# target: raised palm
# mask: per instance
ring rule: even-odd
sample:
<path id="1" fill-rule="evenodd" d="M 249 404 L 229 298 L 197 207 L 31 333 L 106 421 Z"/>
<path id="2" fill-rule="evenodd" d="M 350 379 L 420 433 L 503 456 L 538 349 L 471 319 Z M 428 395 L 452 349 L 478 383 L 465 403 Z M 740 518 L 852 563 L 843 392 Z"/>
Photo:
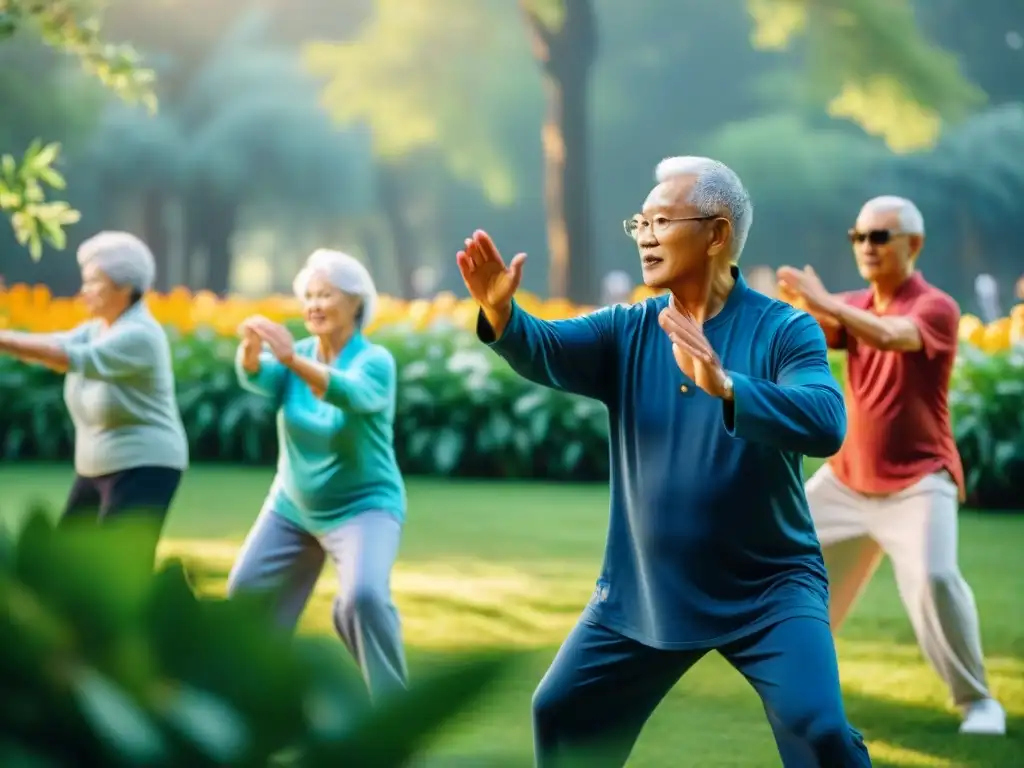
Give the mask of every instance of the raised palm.
<path id="1" fill-rule="evenodd" d="M 523 265 L 527 256 L 523 253 L 517 254 L 507 266 L 489 235 L 478 229 L 472 237 L 465 241 L 465 249 L 457 253 L 457 261 L 461 275 L 473 299 L 482 307 L 496 309 L 508 306 L 521 282 Z"/>

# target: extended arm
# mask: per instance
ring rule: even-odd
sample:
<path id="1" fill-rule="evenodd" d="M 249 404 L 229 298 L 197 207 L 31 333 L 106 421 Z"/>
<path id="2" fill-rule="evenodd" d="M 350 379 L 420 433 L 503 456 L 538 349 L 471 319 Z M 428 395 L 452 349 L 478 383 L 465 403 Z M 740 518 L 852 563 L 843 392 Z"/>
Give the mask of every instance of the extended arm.
<path id="1" fill-rule="evenodd" d="M 821 313 L 808 312 L 819 324 L 825 336 L 826 344 L 829 349 L 844 350 L 847 348 L 847 330 L 839 320 L 834 316 Z"/>
<path id="2" fill-rule="evenodd" d="M 902 316 L 879 316 L 869 311 L 857 308 L 837 299 L 829 303 L 826 309 L 828 319 L 832 319 L 840 332 L 851 335 L 869 346 L 882 350 L 911 352 L 920 350 L 923 344 L 919 328 L 910 318 Z"/>
<path id="3" fill-rule="evenodd" d="M 393 357 L 385 349 L 371 348 L 360 353 L 348 368 L 340 370 L 323 366 L 325 377 L 322 399 L 350 413 L 364 414 L 378 413 L 387 409 L 394 400 L 397 381 L 396 365 Z"/>
<path id="4" fill-rule="evenodd" d="M 249 353 L 244 342 L 239 347 L 236 357 L 236 372 L 241 388 L 264 397 L 276 399 L 280 397 L 284 379 L 287 370 L 284 365 L 274 358 L 269 352 L 259 351 L 254 355 Z"/>
<path id="5" fill-rule="evenodd" d="M 43 365 L 59 373 L 67 372 L 68 362 L 64 344 L 82 341 L 88 337 L 83 328 L 79 327 L 69 332 L 56 334 L 33 334 L 8 331 L 0 332 L 0 352 L 16 357 L 21 361 Z"/>
<path id="6" fill-rule="evenodd" d="M 845 332 L 867 345 L 880 350 L 906 352 L 916 352 L 923 349 L 930 356 L 938 352 L 947 352 L 956 348 L 959 311 L 952 301 L 941 296 L 923 300 L 910 314 L 878 316 L 871 312 L 854 307 L 840 300 L 830 301 L 826 310 L 842 327 Z"/>
<path id="7" fill-rule="evenodd" d="M 22 359 L 41 364 L 59 372 L 76 372 L 89 379 L 112 380 L 132 376 L 150 367 L 152 363 L 152 343 L 145 331 L 136 325 L 121 329 L 116 327 L 90 341 L 85 333 L 73 333 L 65 335 L 3 334 L 0 338 L 0 348 Z"/>
<path id="8" fill-rule="evenodd" d="M 770 445 L 781 450 L 817 457 L 829 457 L 838 451 L 845 437 L 846 427 L 846 411 L 843 396 L 829 368 L 826 345 L 821 329 L 811 316 L 800 313 L 795 315 L 778 331 L 776 376 L 774 382 L 733 373 L 733 402 L 725 405 L 726 427 L 733 436 L 749 441 Z"/>
<path id="9" fill-rule="evenodd" d="M 350 413 L 365 414 L 380 412 L 387 408 L 394 399 L 397 377 L 394 359 L 386 350 L 371 348 L 361 353 L 347 369 L 339 370 L 313 359 L 294 354 L 285 364 L 271 358 L 265 362 L 261 355 L 259 376 L 265 377 L 261 391 L 250 385 L 250 389 L 266 394 L 273 393 L 274 379 L 290 371 L 305 383 L 317 397 Z"/>
<path id="10" fill-rule="evenodd" d="M 616 379 L 613 308 L 607 308 L 578 318 L 555 321 L 544 321 L 529 314 L 513 302 L 510 314 L 497 335 L 488 317 L 481 311 L 477 327 L 478 337 L 509 363 L 513 370 L 525 378 L 542 385 L 608 402 Z"/>

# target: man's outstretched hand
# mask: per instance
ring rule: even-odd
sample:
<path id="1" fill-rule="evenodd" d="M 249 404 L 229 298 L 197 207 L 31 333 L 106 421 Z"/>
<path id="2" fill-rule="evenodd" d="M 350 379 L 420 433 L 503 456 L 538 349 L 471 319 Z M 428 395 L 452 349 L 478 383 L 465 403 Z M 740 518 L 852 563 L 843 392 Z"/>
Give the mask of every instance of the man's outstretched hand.
<path id="1" fill-rule="evenodd" d="M 481 307 L 496 336 L 500 337 L 510 316 L 512 299 L 521 282 L 523 265 L 526 259 L 526 253 L 518 253 L 507 266 L 490 236 L 482 230 L 477 230 L 471 238 L 465 240 L 465 249 L 457 253 L 457 263 L 464 282 L 472 297 Z"/>

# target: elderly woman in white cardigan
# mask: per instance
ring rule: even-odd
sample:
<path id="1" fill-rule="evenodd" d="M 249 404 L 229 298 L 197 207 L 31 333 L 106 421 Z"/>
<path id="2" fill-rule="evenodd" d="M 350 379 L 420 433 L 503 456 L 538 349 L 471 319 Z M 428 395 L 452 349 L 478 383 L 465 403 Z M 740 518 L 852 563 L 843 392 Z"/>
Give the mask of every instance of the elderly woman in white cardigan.
<path id="1" fill-rule="evenodd" d="M 62 524 L 76 519 L 103 523 L 128 516 L 146 521 L 146 547 L 154 554 L 165 517 L 188 462 L 187 441 L 176 400 L 171 354 L 167 336 L 141 300 L 154 281 L 155 263 L 149 248 L 135 236 L 122 232 L 102 232 L 81 244 L 77 256 L 82 275 L 81 296 L 92 318 L 69 332 L 56 334 L 27 334 L 0 331 L 0 352 L 65 373 L 65 401 L 75 428 L 75 478 L 67 501 Z"/>

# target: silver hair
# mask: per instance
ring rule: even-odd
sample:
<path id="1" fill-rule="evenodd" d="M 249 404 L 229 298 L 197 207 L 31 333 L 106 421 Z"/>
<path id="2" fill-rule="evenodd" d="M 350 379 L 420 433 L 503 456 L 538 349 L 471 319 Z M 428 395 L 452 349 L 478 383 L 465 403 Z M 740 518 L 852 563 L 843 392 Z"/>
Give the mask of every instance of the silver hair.
<path id="1" fill-rule="evenodd" d="M 726 165 L 710 158 L 695 156 L 679 156 L 663 159 L 655 168 L 655 179 L 659 184 L 682 176 L 695 176 L 696 180 L 690 194 L 689 201 L 702 216 L 724 216 L 732 222 L 733 236 L 731 258 L 736 260 L 740 258 L 751 227 L 753 216 L 753 205 L 749 194 L 738 175 Z"/>
<path id="2" fill-rule="evenodd" d="M 81 269 L 88 264 L 92 264 L 118 286 L 127 286 L 142 294 L 151 289 L 155 280 L 156 267 L 154 258 L 150 249 L 141 239 L 127 232 L 113 231 L 103 231 L 84 241 L 79 247 L 77 253 L 77 261 Z"/>
<path id="3" fill-rule="evenodd" d="M 333 286 L 344 293 L 361 298 L 362 306 L 356 320 L 360 331 L 368 326 L 374 318 L 378 301 L 378 295 L 375 284 L 369 272 L 363 264 L 352 256 L 335 250 L 318 249 L 309 256 L 304 266 L 296 276 L 293 282 L 294 293 L 300 299 L 304 298 L 310 280 L 316 275 L 322 275 Z"/>
<path id="4" fill-rule="evenodd" d="M 916 205 L 909 199 L 897 196 L 887 195 L 873 198 L 865 203 L 861 212 L 869 211 L 882 213 L 887 212 L 896 212 L 898 216 L 899 226 L 902 233 L 923 236 L 926 232 L 922 213 Z"/>

